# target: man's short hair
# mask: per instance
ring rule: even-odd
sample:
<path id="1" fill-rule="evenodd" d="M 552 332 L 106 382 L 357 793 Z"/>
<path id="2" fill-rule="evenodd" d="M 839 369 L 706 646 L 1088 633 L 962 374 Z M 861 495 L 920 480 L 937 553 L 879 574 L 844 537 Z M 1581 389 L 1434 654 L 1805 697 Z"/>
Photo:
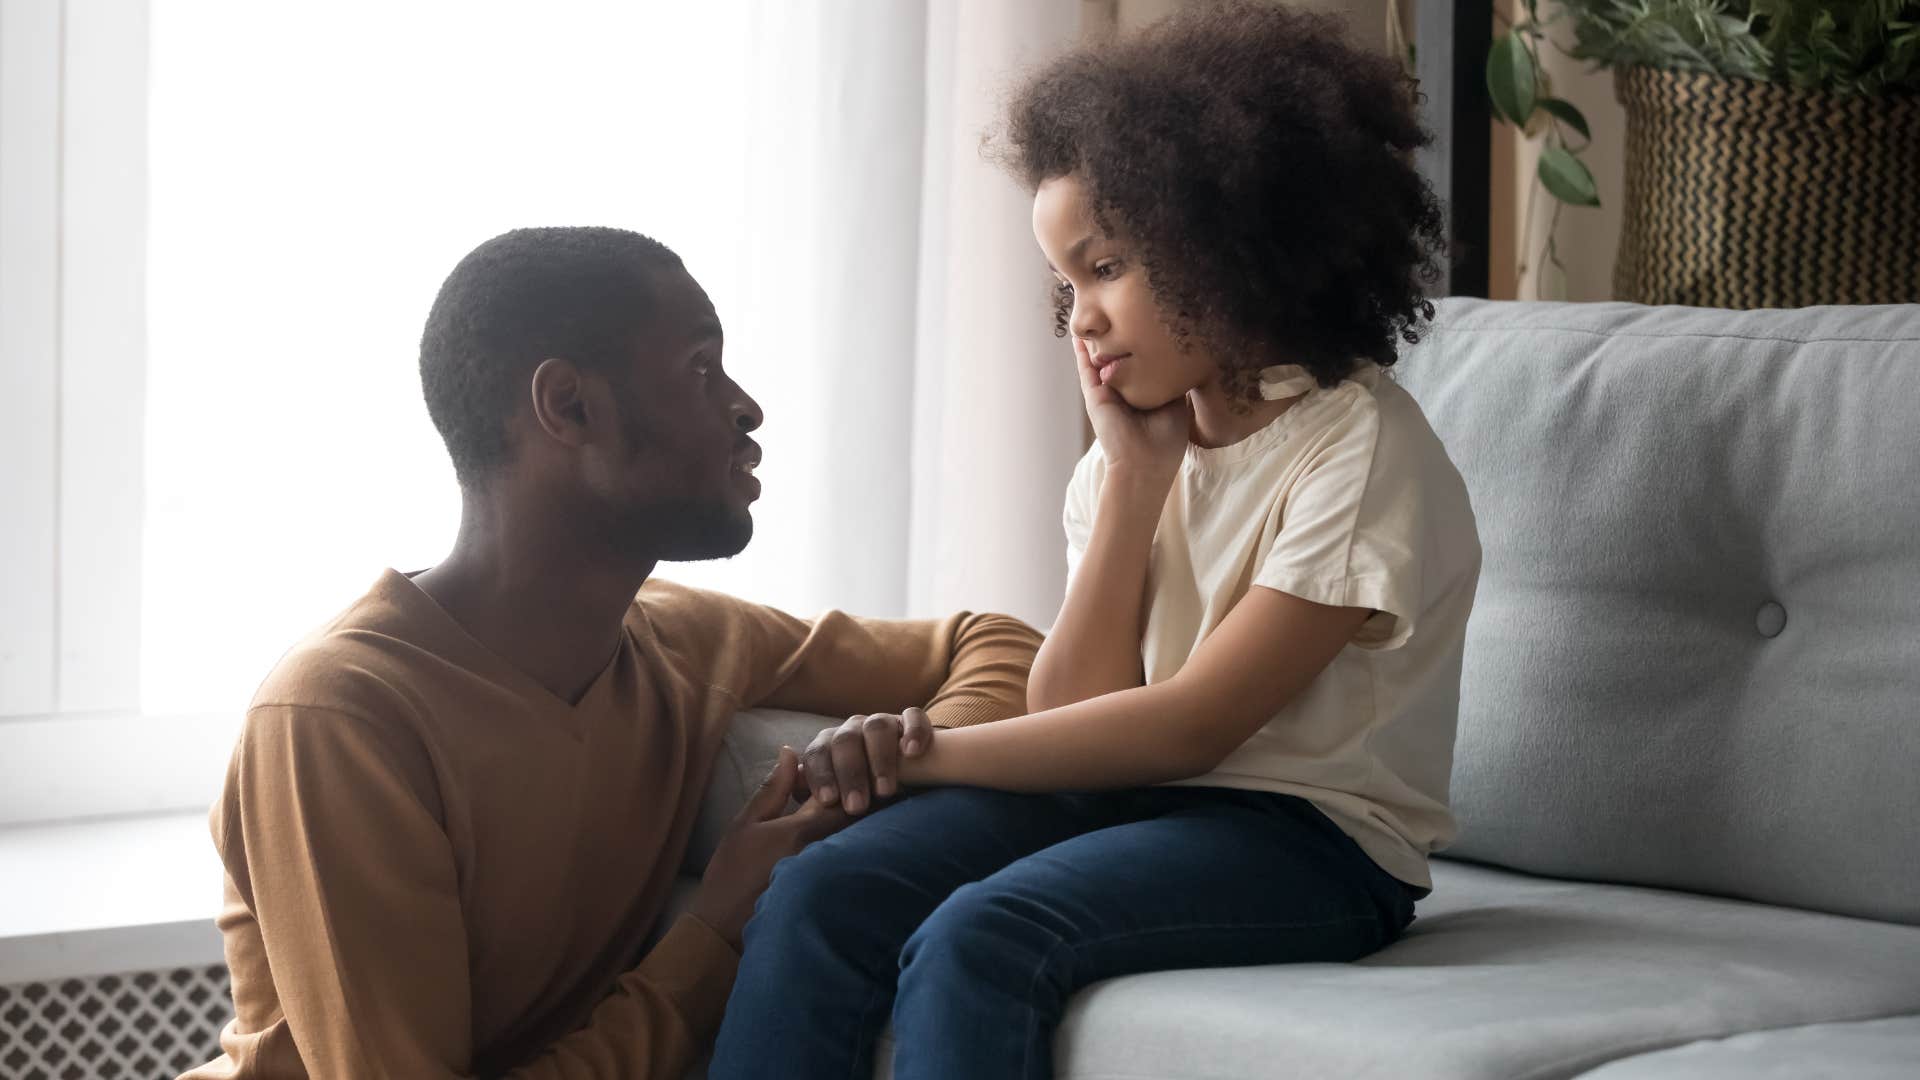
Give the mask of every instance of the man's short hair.
<path id="1" fill-rule="evenodd" d="M 509 457 L 507 422 L 524 397 L 531 370 L 547 358 L 562 358 L 588 369 L 613 372 L 632 359 L 651 316 L 658 271 L 682 268 L 679 256 L 658 241 L 631 231 L 602 227 L 519 228 L 488 240 L 466 255 L 443 283 L 427 319 L 421 343 L 419 364 L 425 401 L 463 488 L 480 487 Z"/>

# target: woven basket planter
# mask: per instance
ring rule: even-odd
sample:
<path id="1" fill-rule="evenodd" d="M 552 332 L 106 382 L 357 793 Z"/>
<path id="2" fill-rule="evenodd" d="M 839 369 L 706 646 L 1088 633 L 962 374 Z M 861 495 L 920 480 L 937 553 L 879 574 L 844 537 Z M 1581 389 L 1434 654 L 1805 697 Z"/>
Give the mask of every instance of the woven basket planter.
<path id="1" fill-rule="evenodd" d="M 1920 302 L 1920 95 L 1845 97 L 1743 79 L 1633 67 L 1615 71 L 1615 90 L 1627 117 L 1624 222 L 1613 282 L 1616 298 L 1642 303 L 1734 308 Z"/>

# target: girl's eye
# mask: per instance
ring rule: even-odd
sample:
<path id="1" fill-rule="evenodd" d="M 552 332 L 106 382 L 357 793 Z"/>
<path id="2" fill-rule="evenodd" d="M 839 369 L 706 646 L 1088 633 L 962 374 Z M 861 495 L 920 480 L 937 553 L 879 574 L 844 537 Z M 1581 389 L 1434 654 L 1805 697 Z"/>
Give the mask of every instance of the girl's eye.
<path id="1" fill-rule="evenodd" d="M 1067 281 L 1063 279 L 1056 279 L 1052 289 L 1056 294 L 1065 295 L 1071 295 L 1073 291 L 1072 285 Z"/>
<path id="2" fill-rule="evenodd" d="M 1094 268 L 1094 274 L 1102 280 L 1111 280 L 1118 275 L 1121 265 L 1121 260 L 1114 259 L 1097 264 Z"/>

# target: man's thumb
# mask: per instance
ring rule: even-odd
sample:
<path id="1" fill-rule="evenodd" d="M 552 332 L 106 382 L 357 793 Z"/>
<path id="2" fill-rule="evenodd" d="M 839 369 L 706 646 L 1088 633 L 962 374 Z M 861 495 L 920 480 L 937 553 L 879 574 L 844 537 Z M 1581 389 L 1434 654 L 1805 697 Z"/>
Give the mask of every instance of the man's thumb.
<path id="1" fill-rule="evenodd" d="M 798 756 L 790 747 L 782 746 L 778 759 L 767 777 L 746 806 L 743 816 L 750 820 L 765 821 L 782 816 L 795 788 L 798 774 Z"/>

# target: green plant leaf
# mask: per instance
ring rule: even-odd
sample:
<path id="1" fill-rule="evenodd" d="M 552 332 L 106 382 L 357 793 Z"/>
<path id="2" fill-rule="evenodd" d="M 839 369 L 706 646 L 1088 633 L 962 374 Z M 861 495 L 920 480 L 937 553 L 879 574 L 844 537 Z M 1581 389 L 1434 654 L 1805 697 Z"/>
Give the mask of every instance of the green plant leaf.
<path id="1" fill-rule="evenodd" d="M 1563 147 L 1550 145 L 1543 148 L 1537 171 L 1539 178 L 1550 194 L 1563 202 L 1573 205 L 1600 206 L 1595 180 L 1587 167 Z"/>
<path id="2" fill-rule="evenodd" d="M 1533 57 L 1517 33 L 1509 33 L 1495 41 L 1489 53 L 1486 72 L 1487 89 L 1496 113 L 1515 125 L 1524 128 L 1536 105 L 1537 80 Z"/>
<path id="3" fill-rule="evenodd" d="M 1571 103 L 1562 99 L 1550 97 L 1539 100 L 1538 106 L 1579 133 L 1582 138 L 1591 141 L 1591 134 L 1588 124 L 1582 113 Z"/>

